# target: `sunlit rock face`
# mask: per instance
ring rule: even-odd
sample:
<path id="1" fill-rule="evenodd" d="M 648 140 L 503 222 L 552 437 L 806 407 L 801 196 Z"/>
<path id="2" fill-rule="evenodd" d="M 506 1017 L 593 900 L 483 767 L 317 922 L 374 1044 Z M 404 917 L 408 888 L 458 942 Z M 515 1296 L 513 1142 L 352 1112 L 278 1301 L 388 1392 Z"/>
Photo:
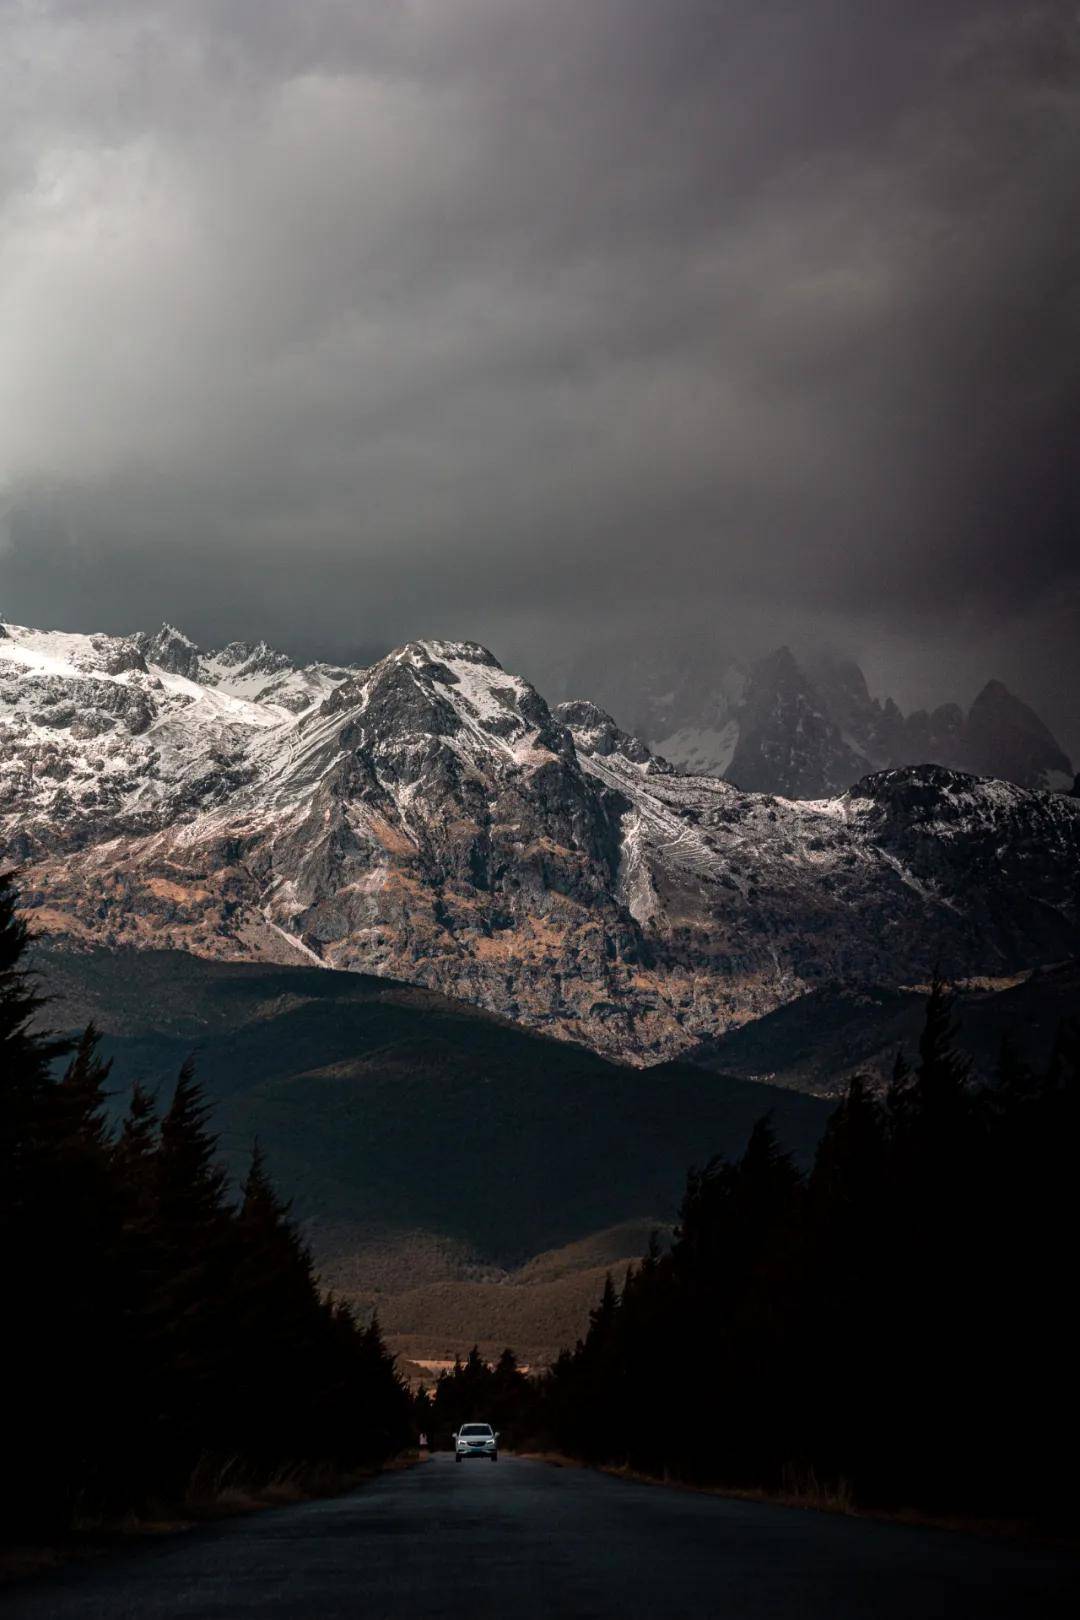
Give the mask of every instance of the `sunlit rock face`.
<path id="1" fill-rule="evenodd" d="M 205 956 L 311 962 L 414 981 L 620 1058 L 646 1062 L 670 1056 L 830 979 L 915 982 L 937 965 L 956 975 L 1009 973 L 1074 954 L 1080 900 L 1080 800 L 931 766 L 870 773 L 844 793 L 794 800 L 679 771 L 586 699 L 551 710 L 538 692 L 475 643 L 412 642 L 366 670 L 319 664 L 299 668 L 263 643 L 204 652 L 174 628 L 129 638 L 63 635 L 6 625 L 0 643 L 0 836 L 5 864 L 19 866 L 24 899 L 36 928 L 72 941 L 182 948 Z M 784 660 L 760 690 L 781 690 L 806 719 L 797 676 Z"/>

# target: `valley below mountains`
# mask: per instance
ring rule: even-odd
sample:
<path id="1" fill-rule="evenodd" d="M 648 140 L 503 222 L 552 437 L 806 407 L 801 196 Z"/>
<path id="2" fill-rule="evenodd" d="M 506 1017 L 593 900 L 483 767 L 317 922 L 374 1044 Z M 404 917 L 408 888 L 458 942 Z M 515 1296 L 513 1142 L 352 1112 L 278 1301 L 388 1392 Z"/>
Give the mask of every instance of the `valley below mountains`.
<path id="1" fill-rule="evenodd" d="M 115 1117 L 123 1116 L 135 1080 L 165 1108 L 181 1064 L 193 1053 L 230 1183 L 241 1184 L 257 1139 L 276 1185 L 287 1190 L 324 1284 L 368 1313 L 376 1308 L 392 1349 L 413 1359 L 451 1359 L 477 1341 L 493 1357 L 509 1342 L 529 1361 L 547 1361 L 583 1333 L 608 1267 L 620 1272 L 645 1251 L 651 1230 L 671 1231 L 689 1164 L 741 1153 L 755 1121 L 766 1111 L 801 1163 L 808 1163 L 830 1107 L 817 1098 L 679 1063 L 630 1068 L 429 991 L 367 975 L 284 965 L 218 962 L 176 952 L 67 948 L 62 942 L 38 942 L 33 964 L 51 997 L 44 1014 L 52 1026 L 76 1032 L 92 1021 L 113 1064 L 110 1089 Z"/>
<path id="2" fill-rule="evenodd" d="M 35 931 L 76 949 L 166 949 L 229 962 L 304 964 L 409 982 L 624 1061 L 651 1065 L 694 1050 L 831 983 L 922 984 L 935 966 L 951 977 L 1000 983 L 1074 956 L 1080 908 L 1080 798 L 924 763 L 870 774 L 826 798 L 785 797 L 678 770 L 587 699 L 552 706 L 475 643 L 416 641 L 365 669 L 316 664 L 300 668 L 262 643 L 205 653 L 169 626 L 152 636 L 78 636 L 0 624 L 0 844 Z"/>

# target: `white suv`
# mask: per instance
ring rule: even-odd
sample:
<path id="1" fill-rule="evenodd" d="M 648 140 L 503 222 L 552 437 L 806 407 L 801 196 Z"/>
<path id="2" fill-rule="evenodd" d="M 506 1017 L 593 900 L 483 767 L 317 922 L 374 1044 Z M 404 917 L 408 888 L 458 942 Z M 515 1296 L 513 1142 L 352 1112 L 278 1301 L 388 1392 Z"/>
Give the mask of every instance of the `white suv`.
<path id="1" fill-rule="evenodd" d="M 494 1432 L 488 1423 L 469 1423 L 462 1426 L 461 1430 L 453 1435 L 456 1461 L 460 1464 L 466 1457 L 477 1457 L 488 1458 L 494 1462 L 498 1460 L 498 1434 Z"/>

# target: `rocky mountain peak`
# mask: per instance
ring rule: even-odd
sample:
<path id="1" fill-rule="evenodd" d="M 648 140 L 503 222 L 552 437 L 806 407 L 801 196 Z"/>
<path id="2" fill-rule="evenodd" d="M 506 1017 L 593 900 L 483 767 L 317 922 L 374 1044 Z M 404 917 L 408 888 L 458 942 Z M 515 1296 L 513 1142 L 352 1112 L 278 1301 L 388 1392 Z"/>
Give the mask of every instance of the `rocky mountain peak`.
<path id="1" fill-rule="evenodd" d="M 791 686 L 803 689 L 809 685 L 807 678 L 790 647 L 785 643 L 754 663 L 751 670 L 751 679 L 760 686 Z"/>
<path id="2" fill-rule="evenodd" d="M 1048 728 L 1033 710 L 998 680 L 991 680 L 978 694 L 967 717 L 963 759 L 968 768 L 980 774 L 1000 776 L 1025 786 L 1067 789 L 1073 774 L 1072 764 Z"/>
<path id="3" fill-rule="evenodd" d="M 263 639 L 256 642 L 233 641 L 210 656 L 211 660 L 228 669 L 238 672 L 272 674 L 291 667 L 291 661 L 285 654 L 272 647 Z"/>
<path id="4" fill-rule="evenodd" d="M 475 643 L 438 640 L 409 642 L 341 685 L 323 705 L 323 714 L 350 713 L 353 728 L 349 735 L 363 748 L 394 757 L 394 771 L 401 771 L 405 751 L 412 755 L 410 770 L 429 769 L 437 754 L 500 769 L 531 768 L 550 760 L 572 758 L 573 745 L 539 693 L 526 680 L 506 672 L 491 652 Z"/>
<path id="5" fill-rule="evenodd" d="M 809 672 L 819 690 L 830 687 L 838 693 L 844 693 L 852 705 L 861 708 L 873 702 L 863 670 L 854 659 L 830 653 L 823 653 L 808 664 Z"/>
<path id="6" fill-rule="evenodd" d="M 969 718 L 973 723 L 1004 724 L 1051 743 L 1055 743 L 1049 729 L 1029 706 L 1013 694 L 1001 680 L 991 679 L 979 692 L 972 705 Z"/>
<path id="7" fill-rule="evenodd" d="M 587 756 L 606 758 L 617 755 L 650 771 L 671 773 L 674 769 L 666 760 L 652 754 L 643 742 L 619 727 L 611 716 L 597 705 L 587 700 L 572 700 L 557 705 L 553 711 L 556 718 L 570 730 L 578 752 Z"/>
<path id="8" fill-rule="evenodd" d="M 1011 693 L 1005 684 L 997 678 L 990 678 L 975 699 L 975 704 L 998 702 L 1005 700 L 1014 701 Z"/>
<path id="9" fill-rule="evenodd" d="M 498 660 L 490 650 L 477 642 L 439 639 L 421 639 L 407 645 L 402 651 L 411 656 L 420 652 L 436 663 L 449 663 L 460 662 L 471 663 L 501 671 L 502 667 Z"/>
<path id="10" fill-rule="evenodd" d="M 839 726 L 831 719 L 821 697 L 786 645 L 753 666 L 739 718 L 739 738 L 725 775 L 748 791 L 770 791 L 789 797 L 822 798 L 835 790 L 835 782 L 850 782 L 863 772 L 866 762 L 846 740 Z"/>
<path id="11" fill-rule="evenodd" d="M 192 680 L 198 680 L 200 672 L 200 650 L 192 640 L 169 623 L 164 622 L 159 630 L 152 635 L 144 633 L 135 638 L 147 663 L 156 665 L 167 672 Z"/>

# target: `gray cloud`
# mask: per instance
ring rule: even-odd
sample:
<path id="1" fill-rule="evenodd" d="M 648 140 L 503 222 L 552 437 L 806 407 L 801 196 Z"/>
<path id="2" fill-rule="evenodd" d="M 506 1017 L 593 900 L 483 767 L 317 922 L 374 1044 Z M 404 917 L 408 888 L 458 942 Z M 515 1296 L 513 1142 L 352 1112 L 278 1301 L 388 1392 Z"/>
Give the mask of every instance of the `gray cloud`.
<path id="1" fill-rule="evenodd" d="M 305 0 L 0 0 L 0 503 L 9 512 L 0 553 L 0 603 L 11 616 L 119 628 L 169 612 L 201 636 L 268 632 L 298 650 L 362 648 L 430 631 L 476 635 L 536 668 L 598 625 L 662 638 L 689 617 L 726 643 L 821 633 L 861 651 L 884 681 L 932 698 L 996 671 L 1014 680 L 1080 743 L 1075 715 L 1078 497 L 1080 32 L 1073 3 L 684 0 Z"/>

